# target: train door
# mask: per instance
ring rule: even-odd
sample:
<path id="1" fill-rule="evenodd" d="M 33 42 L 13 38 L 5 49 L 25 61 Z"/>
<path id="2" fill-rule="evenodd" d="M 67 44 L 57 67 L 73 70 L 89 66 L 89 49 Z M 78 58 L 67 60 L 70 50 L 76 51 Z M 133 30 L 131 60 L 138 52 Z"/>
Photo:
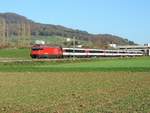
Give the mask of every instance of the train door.
<path id="1" fill-rule="evenodd" d="M 87 49 L 86 48 L 85 53 L 87 54 L 84 56 L 88 58 L 90 54 L 89 52 L 91 52 Z"/>
<path id="2" fill-rule="evenodd" d="M 150 49 L 145 50 L 144 52 L 146 56 L 150 56 Z"/>

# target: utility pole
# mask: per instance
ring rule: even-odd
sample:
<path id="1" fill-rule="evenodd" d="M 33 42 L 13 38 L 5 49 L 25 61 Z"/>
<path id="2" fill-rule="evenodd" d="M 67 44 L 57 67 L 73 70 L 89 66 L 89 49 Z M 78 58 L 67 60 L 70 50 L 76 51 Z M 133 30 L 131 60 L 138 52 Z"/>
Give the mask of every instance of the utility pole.
<path id="1" fill-rule="evenodd" d="M 75 35 L 73 38 L 73 60 L 75 60 Z"/>
<path id="2" fill-rule="evenodd" d="M 6 46 L 9 46 L 10 41 L 9 40 L 9 28 L 8 23 L 6 23 L 5 34 L 5 40 Z"/>

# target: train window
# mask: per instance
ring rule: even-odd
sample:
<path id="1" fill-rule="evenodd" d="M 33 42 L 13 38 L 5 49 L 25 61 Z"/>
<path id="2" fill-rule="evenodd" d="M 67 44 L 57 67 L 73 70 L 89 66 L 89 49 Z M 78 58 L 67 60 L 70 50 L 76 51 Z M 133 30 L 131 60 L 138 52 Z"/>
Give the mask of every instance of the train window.
<path id="1" fill-rule="evenodd" d="M 69 50 L 65 50 L 65 52 L 72 52 L 70 53 L 74 52 L 79 53 L 84 53 L 86 51 L 84 50 L 79 50 L 67 49 Z"/>
<path id="2" fill-rule="evenodd" d="M 71 49 L 66 50 L 68 49 L 64 50 L 66 52 L 73 52 L 73 50 Z"/>
<path id="3" fill-rule="evenodd" d="M 76 53 L 84 53 L 86 51 L 82 50 L 75 50 Z"/>
<path id="4" fill-rule="evenodd" d="M 89 51 L 89 53 L 105 53 L 102 51 Z"/>
<path id="5" fill-rule="evenodd" d="M 43 50 L 43 48 L 32 48 L 33 51 Z"/>
<path id="6" fill-rule="evenodd" d="M 121 51 L 118 53 L 128 53 L 126 52 L 121 52 Z"/>
<path id="7" fill-rule="evenodd" d="M 105 53 L 119 53 L 116 51 L 105 51 Z"/>
<path id="8" fill-rule="evenodd" d="M 135 54 L 137 52 L 127 52 L 130 54 Z"/>

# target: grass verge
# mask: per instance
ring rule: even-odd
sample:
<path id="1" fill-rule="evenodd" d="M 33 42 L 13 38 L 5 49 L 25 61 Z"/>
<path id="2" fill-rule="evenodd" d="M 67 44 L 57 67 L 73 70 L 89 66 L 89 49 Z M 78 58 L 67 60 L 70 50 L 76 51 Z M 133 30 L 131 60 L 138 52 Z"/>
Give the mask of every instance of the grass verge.
<path id="1" fill-rule="evenodd" d="M 84 60 L 70 61 L 52 61 L 48 62 L 38 61 L 30 61 L 14 62 L 0 63 L 0 71 L 3 72 L 96 72 L 94 71 L 101 72 L 124 72 L 150 72 L 150 57 L 142 57 L 138 58 L 134 58 L 112 59 L 107 59 L 89 60 L 91 61 L 87 60 L 83 61 Z"/>

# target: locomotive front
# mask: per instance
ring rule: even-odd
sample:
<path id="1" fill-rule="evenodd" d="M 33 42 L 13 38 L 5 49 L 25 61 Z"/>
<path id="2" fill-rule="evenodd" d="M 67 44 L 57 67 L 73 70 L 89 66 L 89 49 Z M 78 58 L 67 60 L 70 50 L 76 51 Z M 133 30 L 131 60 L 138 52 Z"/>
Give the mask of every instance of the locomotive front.
<path id="1" fill-rule="evenodd" d="M 60 47 L 54 47 L 46 45 L 34 45 L 33 47 L 32 45 L 31 52 L 30 56 L 33 58 L 61 58 L 63 54 L 62 48 Z"/>

